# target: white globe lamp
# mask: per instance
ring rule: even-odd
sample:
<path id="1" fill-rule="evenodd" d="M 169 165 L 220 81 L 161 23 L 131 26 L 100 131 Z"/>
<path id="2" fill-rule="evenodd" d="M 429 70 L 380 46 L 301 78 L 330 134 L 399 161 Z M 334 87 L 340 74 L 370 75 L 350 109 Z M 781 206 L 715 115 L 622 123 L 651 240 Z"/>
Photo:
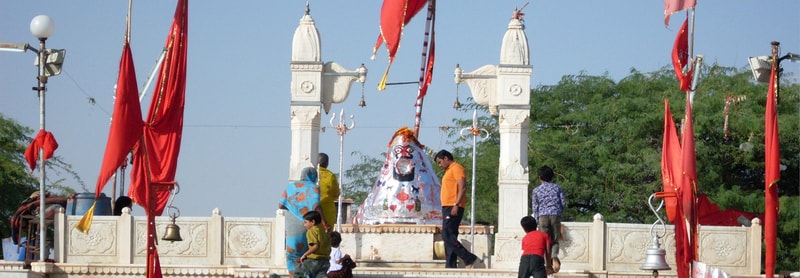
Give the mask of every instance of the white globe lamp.
<path id="1" fill-rule="evenodd" d="M 45 15 L 36 15 L 32 20 L 30 24 L 30 30 L 32 34 L 36 37 L 40 39 L 46 39 L 53 33 L 54 29 L 54 22 L 49 16 Z"/>

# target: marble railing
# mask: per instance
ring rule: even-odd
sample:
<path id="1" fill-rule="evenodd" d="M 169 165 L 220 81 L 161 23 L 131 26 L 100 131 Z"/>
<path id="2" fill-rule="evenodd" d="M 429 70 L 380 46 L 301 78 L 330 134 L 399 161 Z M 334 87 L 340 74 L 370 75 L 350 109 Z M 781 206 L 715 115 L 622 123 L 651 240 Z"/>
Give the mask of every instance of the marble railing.
<path id="1" fill-rule="evenodd" d="M 211 269 L 226 269 L 229 274 L 236 269 L 261 269 L 265 273 L 286 274 L 283 235 L 286 214 L 280 209 L 274 218 L 223 217 L 216 209 L 210 217 L 181 217 L 177 219 L 183 241 L 171 242 L 159 240 L 158 247 L 161 263 L 164 268 Z M 618 273 L 649 274 L 639 269 L 645 258 L 645 250 L 652 245 L 651 224 L 629 224 L 607 223 L 598 214 L 592 222 L 565 222 L 560 254 L 563 274 L 589 274 L 596 276 Z M 145 217 L 132 217 L 127 211 L 120 216 L 95 216 L 89 233 L 83 233 L 74 228 L 81 216 L 70 216 L 58 213 L 55 223 L 55 265 L 90 267 L 122 267 L 135 264 L 137 268 L 145 264 Z M 426 225 L 383 224 L 379 225 L 342 225 L 342 248 L 359 262 L 360 271 L 368 271 L 370 267 L 387 268 L 442 268 L 443 261 L 435 257 L 435 242 L 439 240 L 439 225 Z M 756 218 L 751 227 L 721 227 L 703 226 L 700 230 L 700 261 L 736 276 L 758 276 L 761 268 L 761 226 Z M 510 267 L 496 261 L 518 261 L 522 231 L 518 236 L 502 241 L 495 240 L 493 227 L 477 225 L 473 243 L 470 226 L 461 226 L 461 241 L 481 257 L 486 267 L 504 271 L 515 270 L 516 265 Z M 664 276 L 674 276 L 675 250 L 671 226 L 666 226 L 667 235 L 661 239 L 661 246 L 667 251 L 666 260 L 673 270 L 659 272 Z M 157 217 L 157 232 L 162 233 L 170 222 L 167 217 Z"/>
<path id="2" fill-rule="evenodd" d="M 645 251 L 653 245 L 653 237 L 650 232 L 651 224 L 633 224 L 607 223 L 603 221 L 602 216 L 597 214 L 592 223 L 564 222 L 564 238 L 560 243 L 560 258 L 562 262 L 562 270 L 575 271 L 629 273 L 642 271 L 639 268 L 645 260 Z M 701 226 L 699 230 L 699 261 L 735 276 L 759 275 L 761 270 L 761 227 L 760 220 L 755 218 L 750 227 L 708 226 Z M 666 234 L 660 240 L 661 247 L 666 251 L 665 261 L 673 268 L 669 271 L 658 271 L 663 275 L 676 275 L 674 229 L 673 225 L 666 225 Z M 664 231 L 657 227 L 654 231 L 660 235 Z M 502 253 L 506 250 L 497 250 L 497 253 Z"/>

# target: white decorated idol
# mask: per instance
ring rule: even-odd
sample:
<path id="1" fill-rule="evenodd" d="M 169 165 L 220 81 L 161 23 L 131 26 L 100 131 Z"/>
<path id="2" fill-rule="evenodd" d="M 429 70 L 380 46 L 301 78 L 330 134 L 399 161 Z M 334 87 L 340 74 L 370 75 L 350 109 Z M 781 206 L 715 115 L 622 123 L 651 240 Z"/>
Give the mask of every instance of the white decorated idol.
<path id="1" fill-rule="evenodd" d="M 360 206 L 357 216 L 358 223 L 365 224 L 402 223 L 425 224 L 437 224 L 441 222 L 441 205 L 439 197 L 441 185 L 429 159 L 424 150 L 424 146 L 417 141 L 413 131 L 406 127 L 404 127 L 395 132 L 389 144 L 385 162 L 376 181 L 364 203 Z"/>

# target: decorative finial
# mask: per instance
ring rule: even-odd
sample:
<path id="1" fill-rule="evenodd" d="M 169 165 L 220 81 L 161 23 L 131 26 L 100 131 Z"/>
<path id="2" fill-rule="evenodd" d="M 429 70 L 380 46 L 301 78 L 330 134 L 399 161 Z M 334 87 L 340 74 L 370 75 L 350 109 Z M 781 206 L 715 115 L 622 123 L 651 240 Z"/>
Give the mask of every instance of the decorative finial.
<path id="1" fill-rule="evenodd" d="M 310 6 L 309 1 L 306 2 L 305 15 L 309 15 L 310 13 Z"/>
<path id="2" fill-rule="evenodd" d="M 523 9 L 531 2 L 527 2 L 521 7 L 523 8 L 516 9 L 515 7 L 514 13 L 513 11 L 511 19 L 516 19 L 522 22 L 523 21 L 524 21 L 523 17 L 525 14 L 524 12 L 523 14 Z"/>

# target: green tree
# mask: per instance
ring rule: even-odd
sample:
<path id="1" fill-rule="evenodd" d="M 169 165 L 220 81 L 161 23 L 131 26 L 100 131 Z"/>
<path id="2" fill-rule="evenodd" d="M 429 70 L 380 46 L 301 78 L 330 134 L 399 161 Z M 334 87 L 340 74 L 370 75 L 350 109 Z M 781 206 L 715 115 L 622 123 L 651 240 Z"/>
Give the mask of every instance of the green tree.
<path id="1" fill-rule="evenodd" d="M 38 189 L 38 179 L 31 175 L 23 154 L 30 140 L 28 134 L 32 133 L 32 130 L 21 125 L 12 119 L 6 118 L 0 113 L 0 238 L 6 238 L 10 236 L 10 219 L 17 210 L 21 202 L 30 196 L 30 194 Z"/>
<path id="2" fill-rule="evenodd" d="M 375 157 L 371 157 L 359 151 L 351 151 L 351 157 L 358 157 L 360 161 L 349 168 L 345 170 L 343 174 L 346 178 L 342 185 L 342 194 L 343 198 L 348 198 L 353 199 L 355 205 L 361 204 L 366 199 L 367 195 L 378 177 L 379 172 L 385 160 Z M 385 152 L 381 154 L 385 158 Z"/>

